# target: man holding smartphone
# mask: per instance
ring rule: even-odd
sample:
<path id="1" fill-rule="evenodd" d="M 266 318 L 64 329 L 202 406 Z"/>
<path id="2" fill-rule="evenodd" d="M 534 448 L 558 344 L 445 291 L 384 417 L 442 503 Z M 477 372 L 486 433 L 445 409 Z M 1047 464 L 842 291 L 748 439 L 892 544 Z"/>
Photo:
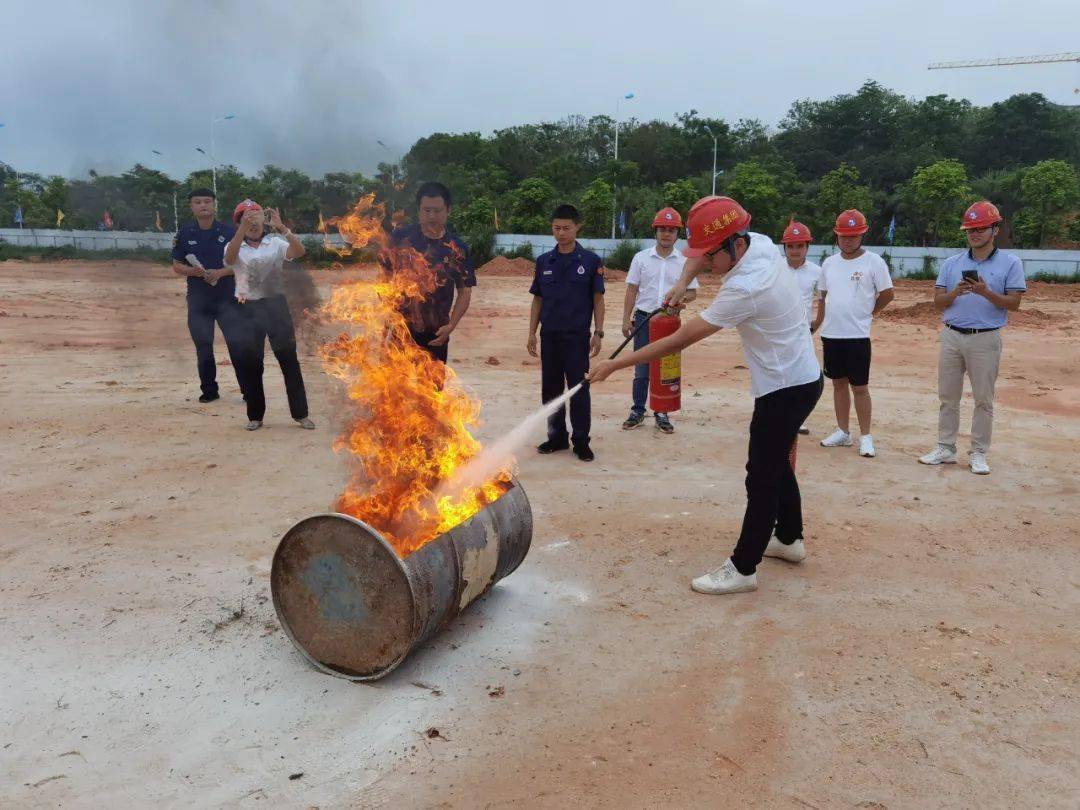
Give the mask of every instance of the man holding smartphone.
<path id="1" fill-rule="evenodd" d="M 956 438 L 959 427 L 959 410 L 965 372 L 970 379 L 975 405 L 972 424 L 969 463 L 971 472 L 984 475 L 990 472 L 987 459 L 992 433 L 994 395 L 1002 348 L 1002 328 L 1007 324 L 1007 311 L 1018 311 L 1026 285 L 1023 264 L 1017 256 L 1000 252 L 995 243 L 1002 218 L 996 206 L 987 200 L 973 203 L 965 212 L 961 227 L 965 232 L 969 246 L 968 251 L 951 257 L 943 263 L 935 285 L 935 308 L 943 313 L 944 327 L 940 334 L 938 388 L 940 404 L 938 446 L 918 460 L 925 465 L 956 464 Z"/>

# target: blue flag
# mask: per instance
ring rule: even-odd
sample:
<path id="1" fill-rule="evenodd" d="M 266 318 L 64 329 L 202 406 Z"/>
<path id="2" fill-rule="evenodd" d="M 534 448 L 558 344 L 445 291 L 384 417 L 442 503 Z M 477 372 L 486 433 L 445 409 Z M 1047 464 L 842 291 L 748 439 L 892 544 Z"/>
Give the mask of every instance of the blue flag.
<path id="1" fill-rule="evenodd" d="M 890 244 L 892 246 L 894 237 L 895 231 L 896 222 L 895 215 L 893 215 L 892 220 L 891 218 L 887 236 Z"/>
<path id="2" fill-rule="evenodd" d="M 17 206 L 15 210 L 14 217 L 14 224 L 22 225 L 24 220 L 23 217 L 23 212 L 21 206 Z"/>
<path id="3" fill-rule="evenodd" d="M 626 226 L 625 209 L 621 209 L 619 216 L 619 227 L 620 235 L 625 235 L 626 230 Z"/>

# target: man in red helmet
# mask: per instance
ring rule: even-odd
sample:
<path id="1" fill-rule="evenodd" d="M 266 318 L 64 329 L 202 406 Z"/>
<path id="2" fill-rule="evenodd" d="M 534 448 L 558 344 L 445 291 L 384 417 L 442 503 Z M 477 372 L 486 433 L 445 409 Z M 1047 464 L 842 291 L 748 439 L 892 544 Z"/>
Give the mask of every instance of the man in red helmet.
<path id="1" fill-rule="evenodd" d="M 738 329 L 750 373 L 754 410 L 751 422 L 746 481 L 747 501 L 741 532 L 733 553 L 721 566 L 692 581 L 692 588 L 700 593 L 725 594 L 756 590 L 756 567 L 765 555 L 798 562 L 805 558 L 800 492 L 789 454 L 799 427 L 816 405 L 824 386 L 795 277 L 785 269 L 774 244 L 764 235 L 747 231 L 751 216 L 735 200 L 711 195 L 700 200 L 689 211 L 687 261 L 680 279 L 667 296 L 667 306 L 681 307 L 693 278 L 706 268 L 726 277 L 718 295 L 701 314 L 686 321 L 677 332 L 624 356 L 594 363 L 587 378 L 596 384 L 616 370 L 647 362 L 681 350 L 727 326 Z"/>
<path id="2" fill-rule="evenodd" d="M 972 423 L 969 468 L 975 474 L 990 474 L 987 458 L 992 435 L 994 394 L 1002 347 L 1002 330 L 1007 324 L 1007 311 L 1017 311 L 1027 286 L 1022 261 L 1014 255 L 1001 252 L 994 244 L 1002 218 L 996 206 L 987 200 L 973 203 L 965 212 L 961 226 L 965 232 L 969 246 L 967 251 L 951 257 L 943 263 L 935 285 L 935 308 L 943 313 L 944 328 L 939 339 L 938 389 L 940 402 L 938 446 L 918 460 L 925 465 L 956 464 L 956 438 L 959 427 L 959 409 L 965 372 L 970 380 L 975 406 Z"/>
<path id="3" fill-rule="evenodd" d="M 893 301 L 894 291 L 888 267 L 881 257 L 862 248 L 862 238 L 869 228 L 864 215 L 859 210 L 849 209 L 838 215 L 834 229 L 840 253 L 828 257 L 822 264 L 821 303 L 812 328 L 820 327 L 823 347 L 824 374 L 832 380 L 837 429 L 820 443 L 826 447 L 851 446 L 853 442 L 849 430 L 851 400 L 853 396 L 861 434 L 859 454 L 864 457 L 875 457 L 875 450 L 871 433 L 872 404 L 868 386 L 871 358 L 871 329 L 873 317 Z"/>
<path id="4" fill-rule="evenodd" d="M 622 330 L 624 337 L 629 337 L 648 315 L 661 306 L 667 294 L 681 276 L 686 260 L 682 253 L 675 247 L 683 223 L 679 211 L 668 207 L 657 212 L 652 223 L 656 239 L 655 245 L 638 252 L 633 258 L 627 275 Z M 649 383 L 649 364 L 638 364 L 635 368 L 632 390 L 632 407 L 629 415 L 622 425 L 623 430 L 637 429 L 644 422 Z M 654 413 L 657 430 L 669 434 L 675 430 L 668 413 Z M 648 328 L 643 328 L 634 336 L 634 348 L 638 350 L 649 343 Z M 695 297 L 698 283 L 695 278 L 683 301 L 689 302 Z"/>
<path id="5" fill-rule="evenodd" d="M 781 241 L 787 264 L 796 277 L 806 310 L 807 322 L 811 332 L 815 331 L 815 302 L 818 298 L 822 270 L 820 266 L 807 260 L 807 253 L 812 240 L 811 230 L 804 224 L 792 218 L 782 236 Z M 799 428 L 799 434 L 806 435 L 810 430 L 804 425 Z"/>

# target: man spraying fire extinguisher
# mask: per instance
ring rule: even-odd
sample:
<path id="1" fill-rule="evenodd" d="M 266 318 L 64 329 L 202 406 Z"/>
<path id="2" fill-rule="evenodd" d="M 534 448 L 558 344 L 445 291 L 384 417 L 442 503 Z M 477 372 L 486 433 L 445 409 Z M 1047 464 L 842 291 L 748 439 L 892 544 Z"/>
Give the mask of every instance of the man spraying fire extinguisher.
<path id="1" fill-rule="evenodd" d="M 667 295 L 667 306 L 681 307 L 691 282 L 704 268 L 726 277 L 713 303 L 671 335 L 624 356 L 593 363 L 587 378 L 594 384 L 607 378 L 614 371 L 676 353 L 727 326 L 738 330 L 750 371 L 754 408 L 751 422 L 746 481 L 747 502 L 740 535 L 731 557 L 715 569 L 693 580 L 692 588 L 700 593 L 725 594 L 756 590 L 756 568 L 765 555 L 799 563 L 805 556 L 800 494 L 790 453 L 799 428 L 817 403 L 823 388 L 823 377 L 814 350 L 797 281 L 786 268 L 776 246 L 767 236 L 749 231 L 750 215 L 739 203 L 729 197 L 709 196 L 698 201 L 689 211 L 687 261 L 680 279 Z"/>
<path id="2" fill-rule="evenodd" d="M 675 246 L 683 222 L 678 210 L 668 207 L 657 212 L 652 223 L 656 238 L 655 245 L 638 252 L 632 259 L 626 280 L 622 329 L 624 337 L 634 336 L 634 350 L 641 349 L 650 342 L 650 332 L 671 334 L 677 327 L 677 318 L 667 324 L 658 316 L 650 322 L 650 328 L 634 331 L 655 310 L 661 306 L 667 294 L 682 275 L 686 258 Z M 645 421 L 646 397 L 650 388 L 650 364 L 644 363 L 635 366 L 632 388 L 632 407 L 629 415 L 622 425 L 624 431 L 640 427 Z M 674 429 L 661 398 L 654 395 L 653 404 L 656 429 L 669 435 Z M 686 303 L 695 299 L 698 281 L 693 279 L 682 302 Z M 655 372 L 663 372 L 661 360 L 653 364 Z M 658 379 L 663 385 L 664 379 L 661 374 Z"/>

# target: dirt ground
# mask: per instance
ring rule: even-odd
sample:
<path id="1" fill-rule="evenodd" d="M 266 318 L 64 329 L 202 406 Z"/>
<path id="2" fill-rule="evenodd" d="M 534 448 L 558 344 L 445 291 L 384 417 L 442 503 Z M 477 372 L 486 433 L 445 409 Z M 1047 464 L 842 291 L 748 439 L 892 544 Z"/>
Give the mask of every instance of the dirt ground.
<path id="1" fill-rule="evenodd" d="M 308 348 L 302 361 L 318 430 L 301 431 L 288 418 L 280 374 L 268 364 L 266 428 L 249 435 L 236 382 L 219 339 L 221 401 L 201 406 L 181 284 L 164 265 L 0 263 L 0 397 L 3 403 L 3 530 L 0 545 L 0 805 L 11 807 L 686 807 L 855 808 L 1080 806 L 1080 482 L 1079 289 L 1036 285 L 1015 325 L 1007 331 L 989 477 L 974 477 L 963 465 L 927 469 L 914 460 L 935 445 L 936 328 L 925 313 L 929 284 L 901 283 L 895 313 L 876 324 L 872 380 L 877 459 L 817 444 L 835 426 L 827 391 L 798 453 L 810 555 L 801 566 L 765 560 L 756 593 L 714 598 L 691 593 L 688 580 L 723 561 L 740 527 L 750 395 L 736 334 L 719 333 L 684 357 L 685 393 L 673 435 L 618 429 L 630 405 L 627 374 L 594 388 L 594 464 L 523 451 L 519 471 L 536 516 L 532 549 L 523 566 L 387 679 L 363 686 L 324 675 L 307 666 L 279 628 L 269 598 L 268 571 L 277 540 L 296 520 L 328 509 L 344 480 L 343 461 L 332 452 L 334 388 Z M 539 366 L 526 354 L 527 278 L 482 275 L 471 310 L 450 344 L 451 363 L 484 404 L 483 439 L 501 435 L 539 403 Z M 610 281 L 607 350 L 614 348 L 624 287 Z M 332 273 L 315 277 L 325 295 Z"/>

